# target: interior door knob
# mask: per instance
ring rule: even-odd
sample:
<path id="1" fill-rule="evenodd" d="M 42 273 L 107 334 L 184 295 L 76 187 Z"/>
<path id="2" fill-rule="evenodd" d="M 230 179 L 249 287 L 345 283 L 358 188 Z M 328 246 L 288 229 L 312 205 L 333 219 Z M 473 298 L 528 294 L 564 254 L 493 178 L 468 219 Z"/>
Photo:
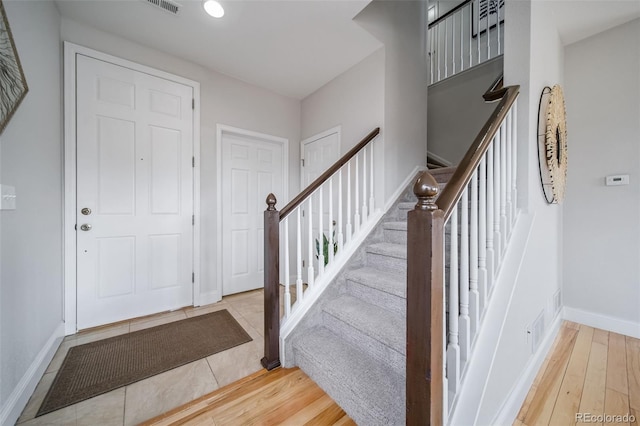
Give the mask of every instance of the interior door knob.
<path id="1" fill-rule="evenodd" d="M 90 215 L 92 211 L 91 210 L 91 209 L 86 207 L 81 209 L 81 213 L 84 215 Z"/>
<path id="2" fill-rule="evenodd" d="M 82 231 L 88 231 L 92 229 L 92 225 L 88 224 L 82 224 L 80 228 L 81 228 Z"/>

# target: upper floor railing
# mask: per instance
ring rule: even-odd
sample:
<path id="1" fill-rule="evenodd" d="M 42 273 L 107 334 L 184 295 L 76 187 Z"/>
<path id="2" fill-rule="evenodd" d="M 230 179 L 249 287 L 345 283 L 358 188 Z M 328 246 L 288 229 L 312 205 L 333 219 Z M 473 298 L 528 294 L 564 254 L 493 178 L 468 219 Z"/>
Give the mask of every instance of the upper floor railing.
<path id="1" fill-rule="evenodd" d="M 466 0 L 457 6 L 429 24 L 427 38 L 428 54 L 430 58 L 430 72 L 429 83 L 433 84 L 501 55 L 503 51 L 504 29 L 504 0 Z"/>

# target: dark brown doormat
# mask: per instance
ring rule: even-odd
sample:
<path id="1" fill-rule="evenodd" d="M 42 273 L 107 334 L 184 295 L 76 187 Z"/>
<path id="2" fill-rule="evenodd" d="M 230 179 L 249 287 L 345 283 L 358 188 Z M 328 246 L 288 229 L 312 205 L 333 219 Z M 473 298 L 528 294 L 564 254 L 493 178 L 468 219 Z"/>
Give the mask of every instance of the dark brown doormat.
<path id="1" fill-rule="evenodd" d="M 253 340 L 226 309 L 216 312 L 174 322 L 70 348 L 36 416 L 37 417 L 135 382 Z"/>

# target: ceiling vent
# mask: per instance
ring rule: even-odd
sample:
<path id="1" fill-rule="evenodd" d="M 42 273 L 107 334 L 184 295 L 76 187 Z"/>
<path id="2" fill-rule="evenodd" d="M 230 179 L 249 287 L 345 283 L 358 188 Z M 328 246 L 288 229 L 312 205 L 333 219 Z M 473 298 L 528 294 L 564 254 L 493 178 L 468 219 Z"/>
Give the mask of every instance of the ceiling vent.
<path id="1" fill-rule="evenodd" d="M 182 6 L 174 1 L 170 0 L 141 0 L 153 6 L 175 15 L 178 15 L 182 7 Z"/>

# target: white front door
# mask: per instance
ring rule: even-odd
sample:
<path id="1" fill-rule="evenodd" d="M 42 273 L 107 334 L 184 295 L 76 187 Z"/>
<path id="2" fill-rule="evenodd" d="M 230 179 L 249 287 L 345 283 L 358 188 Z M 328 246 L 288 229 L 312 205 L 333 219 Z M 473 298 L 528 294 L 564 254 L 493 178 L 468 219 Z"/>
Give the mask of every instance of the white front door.
<path id="1" fill-rule="evenodd" d="M 81 329 L 186 306 L 193 304 L 193 165 L 193 88 L 185 85 L 85 56 L 77 54 L 77 206 L 77 328 Z"/>
<path id="2" fill-rule="evenodd" d="M 284 196 L 283 161 L 284 148 L 282 144 L 245 135 L 238 133 L 223 131 L 221 141 L 222 183 L 222 283 L 223 296 L 263 287 L 264 281 L 264 251 L 264 222 L 263 213 L 267 206 L 265 201 L 268 194 L 273 193 L 278 201 L 277 205 L 280 210 L 286 201 Z"/>

